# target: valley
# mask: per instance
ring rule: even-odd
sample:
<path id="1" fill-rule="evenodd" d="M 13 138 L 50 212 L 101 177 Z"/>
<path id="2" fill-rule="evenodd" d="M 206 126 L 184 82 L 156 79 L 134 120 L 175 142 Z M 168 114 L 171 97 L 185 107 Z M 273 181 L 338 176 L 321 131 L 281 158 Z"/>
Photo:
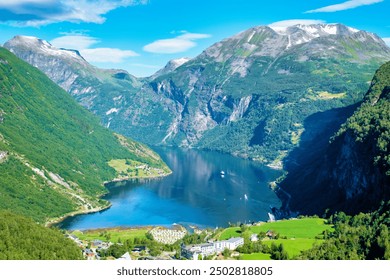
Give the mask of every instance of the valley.
<path id="1" fill-rule="evenodd" d="M 118 258 L 137 247 L 149 247 L 148 252 L 137 258 L 158 259 L 164 251 L 169 259 L 190 258 L 179 254 L 180 250 L 192 255 L 190 247 L 181 248 L 179 242 L 163 245 L 145 228 L 176 225 L 198 229 L 199 233 L 179 235 L 185 246 L 232 246 L 230 251 L 215 249 L 216 255 L 201 255 L 207 259 L 389 259 L 388 209 L 390 196 L 390 110 L 389 106 L 390 70 L 390 48 L 376 34 L 339 24 L 309 24 L 297 24 L 285 27 L 259 26 L 248 29 L 214 44 L 195 57 L 172 60 L 150 77 L 138 78 L 123 70 L 97 68 L 86 61 L 79 50 L 57 48 L 44 39 L 28 36 L 17 36 L 6 42 L 0 52 L 0 210 L 11 211 L 17 221 L 63 228 L 78 236 L 70 238 L 84 251 L 84 258 L 98 252 L 89 248 L 92 236 L 105 238 L 105 248 L 98 258 Z M 73 258 L 74 245 L 66 242 L 68 251 L 63 256 L 43 255 L 43 259 Z M 134 235 L 127 232 L 117 235 L 116 227 L 145 227 Z M 0 257 L 9 259 L 26 258 L 24 254 L 4 254 L 0 243 Z M 348 249 L 351 238 L 360 238 L 361 242 Z M 11 213 L 3 212 L 5 224 L 12 220 Z M 289 218 L 300 218 L 267 223 L 261 221 Z M 8 231 L 0 232 L 15 243 Z M 108 245 L 113 234 L 116 241 Z M 359 229 L 366 236 L 358 236 Z"/>
<path id="2" fill-rule="evenodd" d="M 83 106 L 98 116 L 103 124 L 117 132 L 147 144 L 187 147 L 219 151 L 281 167 L 283 160 L 290 151 L 298 146 L 302 132 L 312 127 L 305 127 L 305 120 L 314 114 L 355 104 L 361 101 L 377 68 L 390 59 L 390 50 L 377 35 L 338 24 L 325 25 L 319 24 L 310 26 L 298 25 L 275 30 L 267 26 L 258 26 L 242 32 L 213 45 L 193 59 L 182 59 L 171 62 L 162 70 L 147 78 L 137 78 L 122 70 L 106 70 L 93 67 L 75 50 L 58 49 L 42 39 L 17 36 L 3 45 L 22 59 L 37 67 L 68 92 Z M 305 135 L 314 139 L 322 132 L 316 127 Z M 328 122 L 339 121 L 330 118 Z"/>
<path id="3" fill-rule="evenodd" d="M 190 259 L 219 260 L 327 260 L 361 260 L 365 259 L 376 260 L 388 260 L 390 252 L 388 240 L 389 212 L 389 203 L 383 203 L 377 210 L 371 213 L 348 216 L 343 213 L 339 213 L 332 215 L 327 219 L 315 217 L 301 217 L 297 219 L 285 220 L 274 222 L 233 225 L 227 228 L 213 228 L 200 229 L 193 227 L 188 230 L 180 226 L 175 226 L 167 228 L 156 227 L 124 228 L 115 228 L 80 231 L 76 230 L 69 233 L 69 238 L 83 248 L 84 255 L 89 259 L 166 260 Z M 185 234 L 170 242 L 165 242 L 169 239 L 158 240 L 154 237 L 157 232 L 168 232 L 172 235 L 180 233 Z M 220 248 L 233 240 L 241 242 L 239 246 Z"/>
<path id="4" fill-rule="evenodd" d="M 262 220 L 268 220 L 268 212 L 271 212 L 271 207 L 280 207 L 281 203 L 279 199 L 268 185 L 268 181 L 273 181 L 281 175 L 280 171 L 271 169 L 261 164 L 217 152 L 192 150 L 175 148 L 155 148 L 161 157 L 170 167 L 172 174 L 163 178 L 150 180 L 141 179 L 108 184 L 109 193 L 102 198 L 111 202 L 111 208 L 97 213 L 71 217 L 58 224 L 60 228 L 70 230 L 82 230 L 115 227 L 160 226 L 171 226 L 172 224 L 195 225 L 201 228 L 210 227 L 225 227 L 232 223 L 240 222 L 245 223 Z"/>
<path id="5" fill-rule="evenodd" d="M 16 213 L 26 215 L 41 223 L 49 222 L 53 219 L 60 219 L 70 213 L 80 213 L 93 211 L 108 207 L 109 203 L 99 198 L 107 192 L 102 183 L 127 175 L 127 170 L 122 174 L 109 165 L 110 160 L 125 159 L 157 169 L 159 173 L 144 177 L 165 176 L 171 172 L 158 155 L 145 146 L 103 128 L 99 123 L 98 119 L 75 102 L 72 97 L 51 81 L 45 75 L 35 68 L 22 61 L 5 49 L 0 48 L 0 71 L 1 83 L 0 87 L 2 120 L 0 124 L 0 151 L 2 151 L 0 187 L 0 209 L 11 209 Z"/>

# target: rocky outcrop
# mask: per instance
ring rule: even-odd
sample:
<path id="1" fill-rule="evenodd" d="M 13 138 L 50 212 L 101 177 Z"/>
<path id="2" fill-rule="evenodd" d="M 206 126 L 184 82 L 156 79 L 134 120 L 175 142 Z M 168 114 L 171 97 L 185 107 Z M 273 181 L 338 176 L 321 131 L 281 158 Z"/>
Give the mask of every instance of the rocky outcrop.
<path id="1" fill-rule="evenodd" d="M 1 163 L 7 159 L 8 153 L 7 151 L 0 151 L 0 163 Z"/>
<path id="2" fill-rule="evenodd" d="M 154 92 L 171 100 L 177 104 L 172 112 L 175 116 L 164 139 L 164 143 L 182 145 L 222 151 L 246 157 L 251 157 L 267 162 L 279 160 L 299 143 L 299 137 L 304 129 L 310 129 L 302 127 L 307 117 L 318 112 L 353 104 L 361 99 L 368 86 L 364 81 L 369 80 L 379 65 L 390 58 L 390 50 L 379 37 L 371 33 L 350 28 L 340 24 L 332 25 L 296 25 L 284 29 L 265 26 L 255 27 L 219 42 L 210 47 L 197 57 L 183 64 L 170 73 L 165 73 L 152 79 L 149 84 Z M 346 79 L 363 82 L 354 85 L 345 83 Z M 317 136 L 318 128 L 311 130 L 312 139 Z M 368 68 L 372 73 L 366 76 Z M 262 141 L 252 141 L 258 138 Z"/>

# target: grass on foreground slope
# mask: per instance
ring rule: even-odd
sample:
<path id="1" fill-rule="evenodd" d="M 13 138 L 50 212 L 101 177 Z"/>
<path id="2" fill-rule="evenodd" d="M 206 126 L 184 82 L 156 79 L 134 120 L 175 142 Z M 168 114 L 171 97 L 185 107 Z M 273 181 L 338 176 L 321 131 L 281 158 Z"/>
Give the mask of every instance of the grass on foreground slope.
<path id="1" fill-rule="evenodd" d="M 280 236 L 284 236 L 288 238 L 309 238 L 313 239 L 318 236 L 322 234 L 323 231 L 327 230 L 331 230 L 331 226 L 326 224 L 324 219 L 318 218 L 303 218 L 301 219 L 283 220 L 270 223 L 265 223 L 259 226 L 253 226 L 249 227 L 248 231 L 252 234 L 257 234 L 261 232 L 266 232 L 270 230 L 280 234 Z M 240 227 L 231 227 L 224 230 L 221 234 L 218 239 L 221 240 L 229 239 L 231 237 L 237 237 L 241 235 L 241 231 Z"/>
<path id="2" fill-rule="evenodd" d="M 0 176 L 0 193 L 5 193 L 0 198 L 0 209 L 16 209 L 18 213 L 31 217 L 38 221 L 43 221 L 47 218 L 57 217 L 78 209 L 82 206 L 90 209 L 106 205 L 96 197 L 106 192 L 103 182 L 112 180 L 119 176 L 118 172 L 107 163 L 114 159 L 134 160 L 158 169 L 163 173 L 169 172 L 169 168 L 162 162 L 158 155 L 143 145 L 119 135 L 115 135 L 109 130 L 101 126 L 97 118 L 81 106 L 68 94 L 37 69 L 24 62 L 5 49 L 0 48 L 0 154 L 5 152 L 7 156 L 0 161 L 0 169 L 5 176 Z M 26 193 L 19 193 L 22 188 Z"/>
<path id="3" fill-rule="evenodd" d="M 71 233 L 79 238 L 79 239 L 89 241 L 98 240 L 115 242 L 113 243 L 120 242 L 117 240 L 125 241 L 125 240 L 138 238 L 139 239 L 146 239 L 146 233 L 152 228 L 148 228 L 142 227 L 144 228 L 116 228 L 102 229 L 82 231 L 76 230 Z"/>
<path id="4" fill-rule="evenodd" d="M 353 216 L 349 216 L 342 212 L 333 215 L 328 219 L 334 226 L 334 231 L 330 232 L 322 243 L 316 245 L 309 250 L 304 252 L 299 258 L 301 259 L 322 260 L 390 260 L 390 201 L 382 202 L 378 210 L 370 213 L 363 213 Z"/>
<path id="5" fill-rule="evenodd" d="M 325 224 L 325 219 L 315 218 L 304 218 L 300 219 L 285 220 L 269 223 L 265 223 L 259 226 L 250 226 L 243 234 L 240 227 L 231 227 L 226 229 L 219 235 L 218 240 L 224 240 L 233 237 L 245 236 L 247 237 L 253 234 L 258 234 L 261 232 L 265 233 L 270 230 L 279 235 L 279 239 L 278 240 L 266 238 L 261 242 L 269 247 L 274 243 L 277 245 L 283 244 L 284 249 L 287 253 L 289 258 L 293 258 L 299 255 L 302 251 L 311 249 L 315 243 L 321 243 L 323 237 L 322 233 L 327 230 L 332 231 L 333 230 L 331 225 Z M 253 254 L 243 254 L 243 259 L 255 259 L 264 260 L 270 258 L 270 254 L 258 253 Z"/>
<path id="6" fill-rule="evenodd" d="M 271 260 L 270 255 L 271 254 L 259 253 L 253 253 L 251 254 L 242 254 L 242 260 Z"/>

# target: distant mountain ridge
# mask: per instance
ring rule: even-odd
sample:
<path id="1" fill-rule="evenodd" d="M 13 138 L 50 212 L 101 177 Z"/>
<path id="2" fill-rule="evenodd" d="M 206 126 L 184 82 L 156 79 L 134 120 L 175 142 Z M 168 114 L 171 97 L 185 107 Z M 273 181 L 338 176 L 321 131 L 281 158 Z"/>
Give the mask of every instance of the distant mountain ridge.
<path id="1" fill-rule="evenodd" d="M 169 61 L 165 66 L 165 67 L 157 71 L 156 73 L 149 77 L 149 79 L 153 79 L 158 77 L 159 76 L 167 74 L 177 69 L 177 68 L 191 60 L 190 58 L 182 57 L 184 58 L 174 59 Z"/>
<path id="2" fill-rule="evenodd" d="M 284 157 L 299 144 L 300 138 L 305 129 L 304 120 L 314 113 L 348 106 L 360 101 L 374 72 L 381 64 L 390 59 L 390 48 L 375 34 L 358 30 L 339 24 L 317 24 L 313 25 L 297 25 L 285 28 L 262 26 L 252 28 L 215 44 L 193 59 L 177 64 L 169 64 L 150 78 L 137 79 L 120 71 L 116 74 L 90 66 L 80 67 L 82 63 L 70 63 L 71 59 L 44 54 L 35 48 L 13 39 L 6 43 L 5 47 L 12 50 L 15 54 L 32 64 L 37 56 L 42 63 L 37 66 L 57 83 L 67 90 L 84 106 L 99 116 L 103 124 L 119 132 L 149 144 L 194 147 L 219 151 L 263 161 L 279 168 Z M 313 138 L 321 131 L 321 127 L 313 127 L 311 133 Z M 57 73 L 69 73 L 68 78 L 63 75 Z M 335 121 L 329 118 L 328 123 Z"/>
<path id="3" fill-rule="evenodd" d="M 390 50 L 382 40 L 374 34 L 363 31 L 357 31 L 342 25 L 328 25 L 330 31 L 322 32 L 324 25 L 309 25 L 304 29 L 300 26 L 289 27 L 282 34 L 267 26 L 255 27 L 219 42 L 208 48 L 197 57 L 184 64 L 173 72 L 157 78 L 150 82 L 154 91 L 176 101 L 175 117 L 163 142 L 215 150 L 253 158 L 276 164 L 299 142 L 300 135 L 305 129 L 303 125 L 304 119 L 314 113 L 334 108 L 344 107 L 359 101 L 368 87 L 368 82 L 379 65 L 390 59 Z"/>

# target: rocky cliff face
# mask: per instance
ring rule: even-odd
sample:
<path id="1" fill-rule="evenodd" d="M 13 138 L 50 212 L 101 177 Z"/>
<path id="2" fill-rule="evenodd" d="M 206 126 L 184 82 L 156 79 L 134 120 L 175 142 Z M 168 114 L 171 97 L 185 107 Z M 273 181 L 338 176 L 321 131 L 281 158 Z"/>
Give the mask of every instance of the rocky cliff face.
<path id="1" fill-rule="evenodd" d="M 73 94 L 76 94 L 84 90 L 78 89 L 76 81 L 80 76 L 83 77 L 87 76 L 87 71 L 93 69 L 76 50 L 72 50 L 58 49 L 54 47 L 47 41 L 33 37 L 25 36 L 15 36 L 13 39 L 5 43 L 4 47 L 8 49 L 22 59 L 37 68 L 44 71 L 49 77 L 67 91 Z M 54 71 L 49 69 L 56 69 Z"/>
<path id="2" fill-rule="evenodd" d="M 175 117 L 163 142 L 209 149 L 218 150 L 277 164 L 300 141 L 300 136 L 305 129 L 304 120 L 311 115 L 321 111 L 348 106 L 360 100 L 368 87 L 367 83 L 378 66 L 390 58 L 390 50 L 379 37 L 371 33 L 357 30 L 339 24 L 335 25 L 297 25 L 282 29 L 263 26 L 253 28 L 215 44 L 196 57 L 170 73 L 159 76 L 149 83 L 155 93 L 175 101 L 179 105 L 174 108 Z M 316 127 L 312 132 L 313 138 L 318 132 Z"/>
<path id="3" fill-rule="evenodd" d="M 47 53 L 39 57 L 42 48 L 34 46 L 16 38 L 4 45 L 20 57 L 34 64 L 73 95 L 79 102 L 100 117 L 104 125 L 133 138 L 151 144 L 175 145 L 217 150 L 270 163 L 279 167 L 282 159 L 299 143 L 301 135 L 305 131 L 314 138 L 321 132 L 321 126 L 313 127 L 310 132 L 305 126 L 305 119 L 318 112 L 348 106 L 361 100 L 368 87 L 368 82 L 379 65 L 390 59 L 390 50 L 378 36 L 338 24 L 334 25 L 299 25 L 283 28 L 263 26 L 252 28 L 215 44 L 193 59 L 170 62 L 166 67 L 148 79 L 136 79 L 124 72 L 112 73 L 94 68 L 79 57 L 70 59 L 61 54 L 54 56 Z M 63 50 L 54 50 L 58 52 L 70 52 Z"/>
<path id="4" fill-rule="evenodd" d="M 300 158 L 300 166 L 290 166 L 290 172 L 286 179 L 282 182 L 281 187 L 291 194 L 290 208 L 305 213 L 311 213 L 321 214 L 326 208 L 333 211 L 341 210 L 353 213 L 377 208 L 381 200 L 390 200 L 390 194 L 390 81 L 390 62 L 380 68 L 376 73 L 370 88 L 362 104 L 341 128 L 331 142 L 321 150 L 304 159 Z"/>

